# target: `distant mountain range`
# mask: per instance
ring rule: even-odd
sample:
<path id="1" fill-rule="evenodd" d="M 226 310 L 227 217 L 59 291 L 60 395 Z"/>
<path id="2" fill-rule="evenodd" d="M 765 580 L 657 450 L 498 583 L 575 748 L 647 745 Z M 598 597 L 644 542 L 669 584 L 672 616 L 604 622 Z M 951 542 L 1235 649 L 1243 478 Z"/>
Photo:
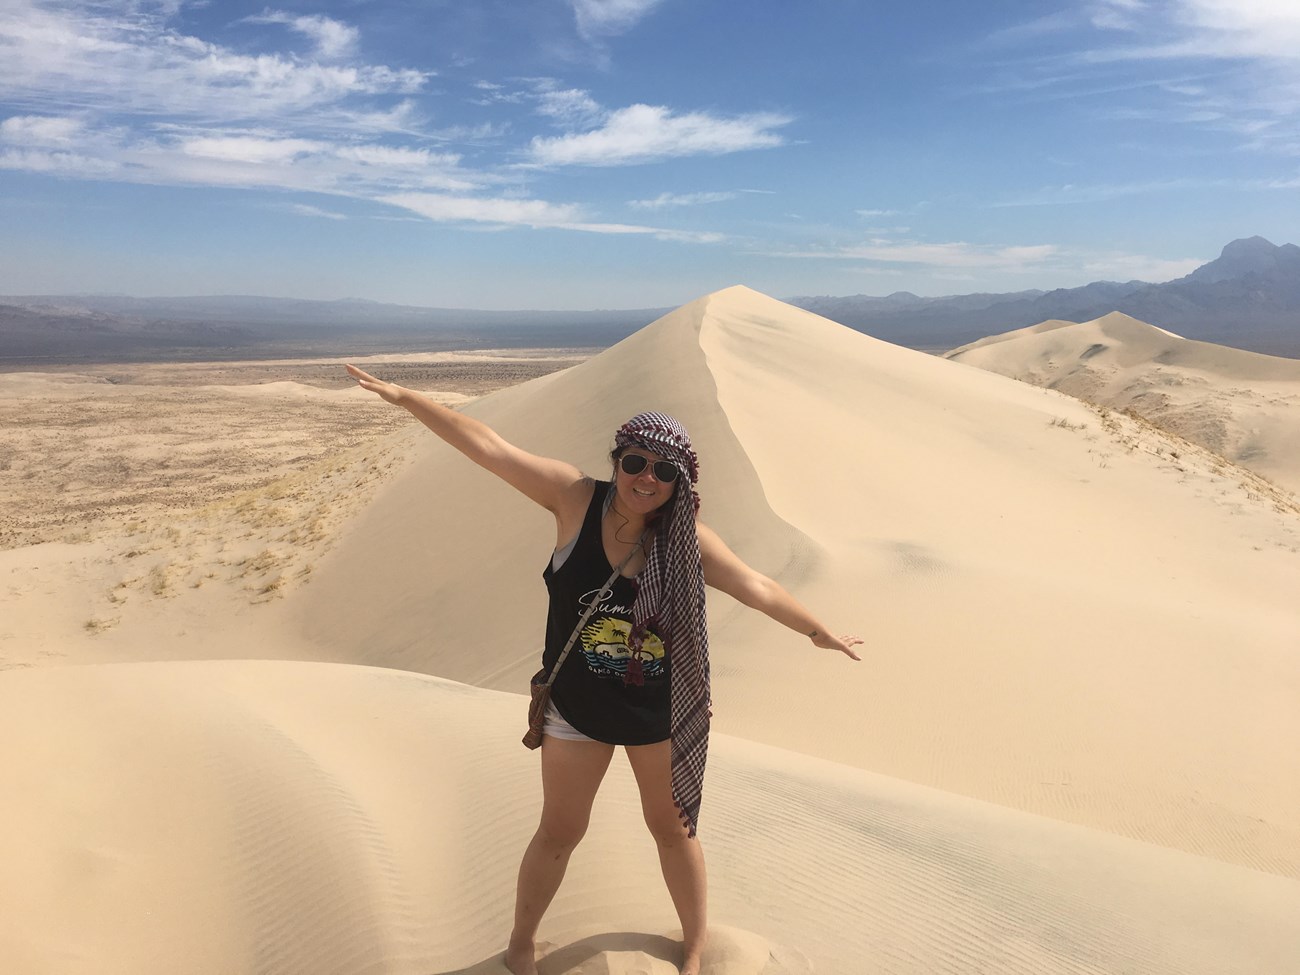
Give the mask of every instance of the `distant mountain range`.
<path id="1" fill-rule="evenodd" d="M 84 296 L 0 296 L 0 363 L 55 361 L 119 361 L 123 359 L 239 359 L 255 355 L 269 357 L 482 348 L 557 347 L 607 347 L 661 315 L 659 311 L 493 311 L 426 308 L 352 299 L 325 301 L 239 296 L 156 298 L 88 295 Z"/>
<path id="2" fill-rule="evenodd" d="M 1187 337 L 1272 354 L 1300 355 L 1300 248 L 1293 244 L 1278 246 L 1259 236 L 1230 242 L 1219 257 L 1180 279 L 1160 284 L 1140 282 L 1096 282 L 1074 289 L 924 298 L 902 291 L 885 297 L 796 297 L 788 302 L 869 334 L 895 343 L 930 348 L 951 348 L 997 333 L 1056 319 L 1083 323 L 1117 311 Z"/>
<path id="3" fill-rule="evenodd" d="M 250 355 L 301 355 L 337 349 L 355 353 L 420 349 L 541 346 L 607 347 L 670 309 L 571 311 L 492 311 L 414 307 L 361 300 L 320 301 L 236 296 L 141 298 L 119 296 L 0 296 L 0 360 L 99 359 L 134 357 L 238 358 Z M 889 342 L 933 350 L 953 348 L 992 334 L 1056 319 L 1083 323 L 1117 311 L 1188 337 L 1276 355 L 1300 356 L 1300 247 L 1253 237 L 1230 242 L 1219 257 L 1182 278 L 1161 284 L 1097 282 L 1073 289 L 923 298 L 903 291 L 887 296 L 799 297 L 786 301 Z"/>

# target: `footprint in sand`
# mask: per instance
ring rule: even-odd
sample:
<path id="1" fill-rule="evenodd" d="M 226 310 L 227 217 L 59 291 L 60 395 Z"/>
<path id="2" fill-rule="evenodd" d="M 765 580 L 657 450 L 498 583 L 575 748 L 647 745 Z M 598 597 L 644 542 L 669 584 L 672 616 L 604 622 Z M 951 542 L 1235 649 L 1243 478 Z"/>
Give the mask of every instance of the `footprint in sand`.
<path id="1" fill-rule="evenodd" d="M 632 932 L 601 933 L 579 938 L 561 945 L 547 943 L 539 944 L 538 975 L 679 975 L 680 931 L 660 935 Z M 813 975 L 813 968 L 806 958 L 795 950 L 773 945 L 759 935 L 737 928 L 715 926 L 709 928 L 709 942 L 702 959 L 701 975 Z M 510 975 L 499 954 L 476 965 L 438 975 Z"/>

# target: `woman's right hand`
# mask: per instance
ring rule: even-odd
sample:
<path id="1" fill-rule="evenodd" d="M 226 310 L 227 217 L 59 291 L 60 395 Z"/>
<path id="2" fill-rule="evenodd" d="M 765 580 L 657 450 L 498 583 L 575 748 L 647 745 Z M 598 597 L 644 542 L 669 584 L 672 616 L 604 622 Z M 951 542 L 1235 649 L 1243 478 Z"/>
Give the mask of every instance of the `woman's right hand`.
<path id="1" fill-rule="evenodd" d="M 398 404 L 404 389 L 398 385 L 377 379 L 354 365 L 345 364 L 346 371 L 358 382 L 359 387 L 377 394 L 388 403 Z"/>

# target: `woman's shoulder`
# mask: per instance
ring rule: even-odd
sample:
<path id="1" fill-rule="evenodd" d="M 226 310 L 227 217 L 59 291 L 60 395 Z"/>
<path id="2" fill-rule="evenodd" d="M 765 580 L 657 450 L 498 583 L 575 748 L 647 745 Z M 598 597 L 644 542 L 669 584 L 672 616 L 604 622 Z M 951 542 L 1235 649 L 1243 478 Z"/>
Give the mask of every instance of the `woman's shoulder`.
<path id="1" fill-rule="evenodd" d="M 608 484 L 584 474 L 581 478 L 575 481 L 564 493 L 554 512 L 557 523 L 558 537 L 561 541 L 575 536 L 585 520 L 594 500 L 601 492 L 601 487 Z"/>

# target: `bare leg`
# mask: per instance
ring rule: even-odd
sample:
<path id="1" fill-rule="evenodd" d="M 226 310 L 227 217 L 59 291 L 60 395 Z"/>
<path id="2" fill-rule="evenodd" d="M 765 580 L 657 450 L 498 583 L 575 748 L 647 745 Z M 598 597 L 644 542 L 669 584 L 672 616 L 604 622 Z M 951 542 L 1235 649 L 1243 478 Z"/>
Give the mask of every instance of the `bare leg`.
<path id="1" fill-rule="evenodd" d="M 561 883 L 571 854 L 586 831 L 594 798 L 612 757 L 614 746 L 597 742 L 564 740 L 546 736 L 541 747 L 543 809 L 540 824 L 525 852 L 519 871 L 514 925 L 505 959 L 506 966 L 515 975 L 536 975 L 535 938 L 542 918 Z"/>
<path id="2" fill-rule="evenodd" d="M 699 975 L 701 956 L 707 940 L 707 882 L 704 858 L 699 841 L 689 837 L 671 796 L 670 743 L 666 741 L 652 745 L 626 747 L 628 758 L 638 783 L 645 820 L 656 842 L 663 875 L 683 930 L 683 956 L 682 975 Z"/>

